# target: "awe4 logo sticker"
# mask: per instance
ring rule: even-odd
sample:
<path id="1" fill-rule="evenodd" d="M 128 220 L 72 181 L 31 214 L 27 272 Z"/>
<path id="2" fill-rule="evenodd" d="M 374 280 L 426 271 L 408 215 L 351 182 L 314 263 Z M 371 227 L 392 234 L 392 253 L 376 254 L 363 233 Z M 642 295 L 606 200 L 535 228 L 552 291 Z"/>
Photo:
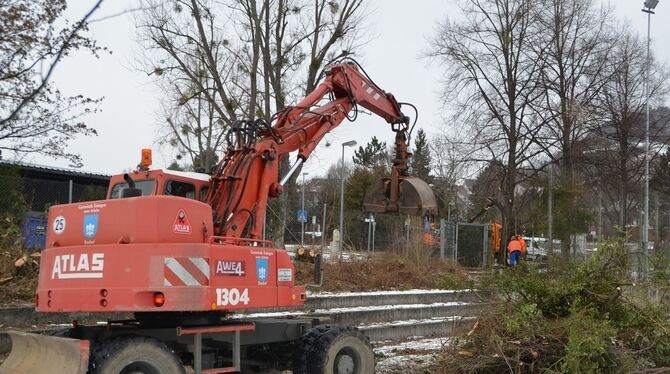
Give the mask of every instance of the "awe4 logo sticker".
<path id="1" fill-rule="evenodd" d="M 215 271 L 215 275 L 236 276 L 245 276 L 245 262 L 243 261 L 219 260 L 217 260 L 216 265 Z"/>
<path id="2" fill-rule="evenodd" d="M 263 285 L 267 283 L 269 268 L 269 262 L 267 257 L 256 257 L 256 274 L 259 285 Z"/>
<path id="3" fill-rule="evenodd" d="M 179 209 L 173 225 L 173 232 L 179 234 L 190 234 L 192 231 L 191 225 L 185 212 L 184 209 Z"/>
<path id="4" fill-rule="evenodd" d="M 94 237 L 97 233 L 99 222 L 98 214 L 88 214 L 84 215 L 83 222 L 83 233 L 86 238 L 90 239 Z"/>

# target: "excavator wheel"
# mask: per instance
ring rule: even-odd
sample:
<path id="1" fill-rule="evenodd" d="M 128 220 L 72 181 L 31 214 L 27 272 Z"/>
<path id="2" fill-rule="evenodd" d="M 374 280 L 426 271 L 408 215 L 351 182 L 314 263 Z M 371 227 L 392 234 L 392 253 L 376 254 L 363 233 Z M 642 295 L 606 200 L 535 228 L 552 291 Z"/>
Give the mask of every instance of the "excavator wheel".
<path id="1" fill-rule="evenodd" d="M 294 356 L 293 365 L 293 374 L 309 374 L 308 365 L 317 337 L 332 327 L 336 327 L 329 325 L 319 325 L 307 331 L 298 341 Z"/>
<path id="2" fill-rule="evenodd" d="M 311 349 L 303 353 L 306 371 L 298 371 L 294 373 L 319 374 L 374 374 L 375 366 L 374 354 L 368 338 L 355 328 L 350 326 L 339 326 L 323 325 L 311 330 L 301 340 L 305 343 L 311 343 Z"/>
<path id="3" fill-rule="evenodd" d="M 134 337 L 119 337 L 93 344 L 90 372 L 96 374 L 185 374 L 184 367 L 173 353 L 164 343 L 152 338 L 132 336 Z"/>

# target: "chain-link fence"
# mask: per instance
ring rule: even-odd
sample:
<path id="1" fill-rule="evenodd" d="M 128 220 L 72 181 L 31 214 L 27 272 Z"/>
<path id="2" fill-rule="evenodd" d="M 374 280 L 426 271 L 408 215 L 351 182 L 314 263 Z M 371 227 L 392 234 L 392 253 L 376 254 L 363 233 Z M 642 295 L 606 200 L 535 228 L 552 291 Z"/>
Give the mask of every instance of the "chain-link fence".
<path id="1" fill-rule="evenodd" d="M 20 176 L 13 173 L 0 174 L 0 208 L 2 212 L 14 215 L 21 214 L 21 225 L 23 245 L 26 249 L 44 249 L 47 224 L 46 213 L 51 205 L 104 199 L 106 194 L 106 188 L 100 181 L 95 184 L 72 179 L 66 180 L 53 180 Z"/>
<path id="2" fill-rule="evenodd" d="M 344 228 L 343 239 L 345 250 L 366 251 L 382 251 L 402 247 L 408 239 L 408 232 L 411 240 L 417 233 L 423 234 L 422 221 L 410 220 L 398 214 L 365 214 L 361 211 L 351 210 L 345 210 L 343 217 Z M 323 206 L 318 210 L 314 209 L 307 209 L 306 221 L 303 227 L 296 212 L 287 213 L 286 228 L 284 238 L 286 244 L 300 244 L 320 246 L 324 243 L 327 247 L 333 239 L 333 231 L 339 228 L 339 207 Z"/>
<path id="3" fill-rule="evenodd" d="M 450 259 L 466 267 L 482 267 L 487 265 L 490 260 L 490 234 L 489 225 L 485 224 L 477 224 L 447 221 L 441 219 L 439 233 L 440 257 L 446 259 Z"/>
<path id="4" fill-rule="evenodd" d="M 364 252 L 391 251 L 413 256 L 430 256 L 452 260 L 466 267 L 484 267 L 490 262 L 490 225 L 465 223 L 442 220 L 438 222 L 430 222 L 420 217 L 406 216 L 398 214 L 368 214 L 354 210 L 344 210 L 344 231 L 343 235 L 344 249 Z M 333 231 L 339 228 L 339 208 L 327 206 L 317 215 L 309 209 L 307 219 L 304 225 L 304 233 L 297 214 L 291 214 L 287 219 L 285 243 L 289 245 L 300 245 L 302 240 L 305 246 L 327 247 L 331 244 Z M 323 231 L 326 237 L 321 237 Z"/>
<path id="5" fill-rule="evenodd" d="M 51 180 L 8 175 L 0 175 L 0 179 L 2 179 L 2 193 L 13 200 L 5 202 L 7 204 L 17 203 L 16 199 L 22 199 L 21 203 L 25 204 L 26 210 L 32 212 L 45 213 L 51 205 L 79 202 L 104 199 L 106 195 L 107 187 L 100 184 L 83 183 L 73 180 Z"/>

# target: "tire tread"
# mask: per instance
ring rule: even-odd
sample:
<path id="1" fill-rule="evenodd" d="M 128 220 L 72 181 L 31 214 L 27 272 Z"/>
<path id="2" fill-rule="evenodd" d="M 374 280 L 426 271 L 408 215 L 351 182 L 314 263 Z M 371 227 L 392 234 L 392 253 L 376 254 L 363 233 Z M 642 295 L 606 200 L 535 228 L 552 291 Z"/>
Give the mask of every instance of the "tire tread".
<path id="1" fill-rule="evenodd" d="M 359 340 L 372 352 L 372 347 L 368 337 L 359 331 L 356 327 L 350 326 L 324 325 L 324 329 L 320 329 L 318 334 L 313 334 L 310 338 L 311 347 L 306 358 L 306 371 L 299 373 L 312 374 L 321 374 L 325 372 L 328 352 L 332 344 L 339 338 L 345 335 L 351 336 Z"/>
<path id="2" fill-rule="evenodd" d="M 95 374 L 107 374 L 104 370 L 104 365 L 108 358 L 113 356 L 121 350 L 131 345 L 141 345 L 145 344 L 153 346 L 164 352 L 166 355 L 174 360 L 174 364 L 182 368 L 181 373 L 184 372 L 183 367 L 174 354 L 163 342 L 153 338 L 138 336 L 119 336 L 101 342 L 97 342 L 93 345 L 90 356 L 89 365 L 89 372 Z"/>

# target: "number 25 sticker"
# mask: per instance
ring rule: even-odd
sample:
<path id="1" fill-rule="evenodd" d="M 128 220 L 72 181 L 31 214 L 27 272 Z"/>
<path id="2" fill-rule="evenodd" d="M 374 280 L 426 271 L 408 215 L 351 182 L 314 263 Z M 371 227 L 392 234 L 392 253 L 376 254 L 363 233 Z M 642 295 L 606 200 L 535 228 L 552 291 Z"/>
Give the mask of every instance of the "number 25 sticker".
<path id="1" fill-rule="evenodd" d="M 65 217 L 61 216 L 57 216 L 54 220 L 52 228 L 54 233 L 57 234 L 61 234 L 65 229 L 66 225 L 66 221 Z"/>

